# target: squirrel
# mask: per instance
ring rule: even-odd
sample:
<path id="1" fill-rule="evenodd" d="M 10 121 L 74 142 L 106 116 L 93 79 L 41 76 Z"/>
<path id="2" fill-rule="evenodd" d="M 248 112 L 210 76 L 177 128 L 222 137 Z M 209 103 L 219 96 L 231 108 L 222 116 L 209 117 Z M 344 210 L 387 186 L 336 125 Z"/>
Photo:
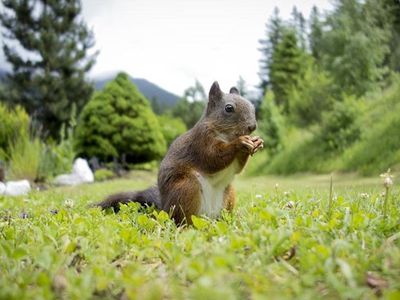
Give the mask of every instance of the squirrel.
<path id="1" fill-rule="evenodd" d="M 231 212 L 235 205 L 235 193 L 232 183 L 235 175 L 241 172 L 250 156 L 263 148 L 263 140 L 257 136 L 253 137 L 249 136 L 257 127 L 254 105 L 251 102 L 241 96 L 237 88 L 231 87 L 229 94 L 223 93 L 220 88 L 218 82 L 214 82 L 211 87 L 206 108 L 201 118 L 194 127 L 176 139 L 171 145 L 160 165 L 158 176 L 158 185 L 142 191 L 120 193 L 108 196 L 105 200 L 94 205 L 103 209 L 112 208 L 117 212 L 120 204 L 125 204 L 129 202 L 137 202 L 144 205 L 154 205 L 158 209 L 166 211 L 178 225 L 183 223 L 192 224 L 191 216 L 205 215 L 211 218 L 217 218 L 223 209 Z"/>

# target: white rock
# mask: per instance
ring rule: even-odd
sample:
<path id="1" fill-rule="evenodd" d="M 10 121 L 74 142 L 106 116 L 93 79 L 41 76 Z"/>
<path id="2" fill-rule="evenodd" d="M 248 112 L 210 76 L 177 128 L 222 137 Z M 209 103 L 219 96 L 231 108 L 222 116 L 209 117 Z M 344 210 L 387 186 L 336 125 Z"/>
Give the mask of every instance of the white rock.
<path id="1" fill-rule="evenodd" d="M 2 182 L 0 182 L 0 195 L 3 195 L 6 189 L 6 185 Z"/>
<path id="2" fill-rule="evenodd" d="M 80 176 L 73 174 L 65 174 L 57 176 L 54 180 L 54 184 L 59 185 L 75 185 L 82 184 L 83 182 L 82 178 Z"/>
<path id="3" fill-rule="evenodd" d="M 88 163 L 85 159 L 79 158 L 77 158 L 74 163 L 72 173 L 81 177 L 82 181 L 86 183 L 89 183 L 94 181 L 94 175 L 90 168 Z"/>
<path id="4" fill-rule="evenodd" d="M 10 196 L 14 196 L 25 195 L 29 193 L 31 189 L 31 188 L 30 184 L 28 180 L 22 180 L 20 181 L 10 181 L 6 183 L 5 190 L 4 194 Z"/>
<path id="5" fill-rule="evenodd" d="M 94 175 L 90 168 L 88 163 L 85 159 L 77 158 L 74 163 L 73 166 L 72 174 L 63 174 L 58 176 L 54 179 L 54 183 L 57 185 L 78 185 L 78 184 L 94 182 Z"/>

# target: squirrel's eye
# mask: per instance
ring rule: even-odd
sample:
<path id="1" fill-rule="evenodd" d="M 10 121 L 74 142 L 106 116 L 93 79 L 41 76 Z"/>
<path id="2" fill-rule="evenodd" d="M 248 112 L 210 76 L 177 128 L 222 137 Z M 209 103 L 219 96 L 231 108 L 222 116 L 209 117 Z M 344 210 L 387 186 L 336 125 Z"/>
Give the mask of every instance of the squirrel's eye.
<path id="1" fill-rule="evenodd" d="M 225 111 L 229 113 L 230 113 L 234 112 L 234 108 L 231 104 L 227 104 L 225 107 Z"/>

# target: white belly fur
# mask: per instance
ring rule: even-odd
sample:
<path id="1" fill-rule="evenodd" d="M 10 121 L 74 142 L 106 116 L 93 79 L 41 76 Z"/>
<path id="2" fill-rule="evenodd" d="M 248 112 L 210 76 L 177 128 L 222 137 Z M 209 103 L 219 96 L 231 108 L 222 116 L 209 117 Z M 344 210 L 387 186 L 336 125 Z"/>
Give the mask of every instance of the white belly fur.
<path id="1" fill-rule="evenodd" d="M 210 175 L 206 175 L 196 172 L 196 176 L 200 184 L 201 188 L 200 194 L 201 202 L 199 214 L 207 216 L 211 218 L 215 218 L 219 216 L 221 211 L 223 208 L 223 204 L 224 192 L 227 186 L 231 183 L 239 169 L 239 163 L 235 160 L 230 166 L 214 174 Z"/>

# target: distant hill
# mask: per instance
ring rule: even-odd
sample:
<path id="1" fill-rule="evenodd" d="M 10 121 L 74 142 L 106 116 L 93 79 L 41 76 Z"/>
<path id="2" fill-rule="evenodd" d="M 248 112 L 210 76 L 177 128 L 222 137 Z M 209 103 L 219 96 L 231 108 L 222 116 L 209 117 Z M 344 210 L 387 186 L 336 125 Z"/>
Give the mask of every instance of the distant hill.
<path id="1" fill-rule="evenodd" d="M 134 78 L 130 77 L 131 81 L 136 85 L 139 90 L 145 97 L 151 101 L 153 108 L 156 108 L 153 106 L 158 105 L 163 111 L 163 109 L 174 106 L 180 98 L 180 97 L 168 91 L 145 79 L 139 78 Z M 111 75 L 104 78 L 98 79 L 94 78 L 95 86 L 96 90 L 99 90 L 103 88 L 107 82 L 111 81 L 115 76 Z"/>
<path id="2" fill-rule="evenodd" d="M 168 91 L 145 79 L 131 77 L 131 81 L 136 85 L 139 90 L 152 104 L 154 110 L 159 112 L 167 108 L 174 106 L 180 98 L 180 97 Z M 94 82 L 96 90 L 100 90 L 104 87 L 106 83 L 114 79 L 115 75 L 111 75 L 106 77 L 100 78 L 94 78 Z M 6 74 L 6 70 L 0 68 L 0 80 L 4 78 Z"/>

